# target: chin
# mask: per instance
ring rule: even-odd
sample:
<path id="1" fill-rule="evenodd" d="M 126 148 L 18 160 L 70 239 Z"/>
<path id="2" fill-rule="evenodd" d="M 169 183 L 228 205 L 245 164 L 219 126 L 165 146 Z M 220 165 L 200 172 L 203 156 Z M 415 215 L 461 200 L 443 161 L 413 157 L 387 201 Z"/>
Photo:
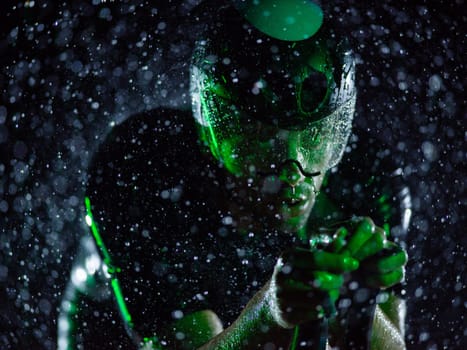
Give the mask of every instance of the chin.
<path id="1" fill-rule="evenodd" d="M 285 232 L 290 233 L 294 233 L 299 231 L 305 227 L 307 223 L 308 219 L 308 216 L 304 217 L 296 217 L 285 219 L 283 219 L 281 225 L 280 229 Z"/>
<path id="2" fill-rule="evenodd" d="M 295 233 L 306 227 L 311 210 L 308 211 L 299 215 L 295 214 L 294 216 L 290 216 L 290 211 L 278 208 L 274 206 L 263 206 L 259 205 L 247 213 L 240 214 L 241 220 L 237 221 L 237 225 L 241 228 L 249 230 L 265 231 L 277 231 L 289 234 Z"/>
<path id="3" fill-rule="evenodd" d="M 291 208 L 286 206 L 281 209 L 275 211 L 276 214 L 272 217 L 270 216 L 268 220 L 264 220 L 268 229 L 276 230 L 281 231 L 287 233 L 295 233 L 303 229 L 307 225 L 308 219 L 311 213 L 312 203 L 305 210 L 298 213 L 296 208 Z"/>
<path id="4" fill-rule="evenodd" d="M 264 193 L 260 188 L 256 187 L 249 188 L 242 196 L 238 196 L 236 202 L 238 206 L 232 206 L 231 210 L 240 220 L 236 220 L 239 226 L 251 230 L 268 230 L 281 231 L 287 233 L 295 233 L 306 227 L 308 220 L 315 202 L 316 195 L 313 190 L 313 187 L 305 184 L 296 190 L 299 195 L 295 195 L 289 190 L 277 191 L 274 193 Z"/>

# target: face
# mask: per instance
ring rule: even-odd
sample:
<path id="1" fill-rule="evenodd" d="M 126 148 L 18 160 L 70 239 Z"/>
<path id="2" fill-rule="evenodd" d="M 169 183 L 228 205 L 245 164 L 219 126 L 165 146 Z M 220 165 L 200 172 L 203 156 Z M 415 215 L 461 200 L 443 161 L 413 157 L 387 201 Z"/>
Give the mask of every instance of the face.
<path id="1" fill-rule="evenodd" d="M 231 207 L 236 215 L 240 227 L 253 231 L 257 228 L 266 229 L 276 229 L 286 232 L 296 232 L 305 226 L 314 204 L 324 176 L 324 172 L 311 177 L 303 175 L 300 165 L 291 159 L 278 166 L 277 172 L 267 174 L 259 173 L 245 178 L 241 177 L 236 179 L 236 186 L 232 191 L 233 199 Z"/>
<path id="2" fill-rule="evenodd" d="M 326 141 L 325 135 L 312 127 L 301 130 L 288 130 L 269 125 L 259 121 L 251 121 L 223 127 L 223 130 L 229 130 L 233 133 L 228 137 L 223 137 L 218 145 L 219 159 L 223 160 L 223 166 L 232 174 L 236 174 L 236 185 L 233 189 L 237 213 L 243 213 L 243 223 L 251 226 L 251 221 L 256 222 L 261 218 L 261 226 L 290 232 L 297 231 L 305 225 L 312 209 L 318 192 L 332 156 L 332 143 Z"/>
<path id="3" fill-rule="evenodd" d="M 312 209 L 326 171 L 337 163 L 341 157 L 350 132 L 355 100 L 353 80 L 353 61 L 342 59 L 338 70 L 321 43 L 317 41 L 313 47 L 295 48 L 281 60 L 272 60 L 270 64 L 263 64 L 269 68 L 263 72 L 255 70 L 245 73 L 244 64 L 238 69 L 221 66 L 226 60 L 221 58 L 211 63 L 202 58 L 192 66 L 192 83 L 193 111 L 199 127 L 201 137 L 212 153 L 237 180 L 232 190 L 233 203 L 244 222 L 259 222 L 264 226 L 289 231 L 299 231 L 306 223 Z M 230 74 L 234 83 L 229 85 L 228 75 L 221 72 L 238 72 L 243 70 L 246 79 Z"/>

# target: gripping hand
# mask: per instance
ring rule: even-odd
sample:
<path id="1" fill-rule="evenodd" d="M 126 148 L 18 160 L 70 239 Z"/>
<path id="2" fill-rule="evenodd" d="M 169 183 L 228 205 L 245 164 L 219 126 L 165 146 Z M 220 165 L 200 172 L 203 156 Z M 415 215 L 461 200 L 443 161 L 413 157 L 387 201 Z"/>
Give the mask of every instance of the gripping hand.
<path id="1" fill-rule="evenodd" d="M 407 252 L 395 243 L 388 240 L 386 233 L 382 228 L 376 226 L 370 218 L 366 217 L 353 222 L 349 229 L 342 227 L 338 229 L 335 235 L 334 240 L 330 247 L 331 252 L 352 257 L 360 262 L 360 266 L 358 270 L 359 278 L 365 286 L 374 289 L 384 289 L 399 283 L 404 279 L 405 269 L 405 265 L 407 262 Z"/>
<path id="2" fill-rule="evenodd" d="M 343 283 L 343 274 L 358 269 L 359 265 L 357 260 L 346 254 L 315 249 L 310 250 L 299 248 L 292 248 L 284 252 L 278 260 L 271 281 L 269 291 L 271 299 L 271 308 L 274 318 L 278 324 L 285 328 L 291 328 L 296 325 L 308 321 L 318 320 L 335 312 L 334 304 L 339 295 L 339 290 Z"/>

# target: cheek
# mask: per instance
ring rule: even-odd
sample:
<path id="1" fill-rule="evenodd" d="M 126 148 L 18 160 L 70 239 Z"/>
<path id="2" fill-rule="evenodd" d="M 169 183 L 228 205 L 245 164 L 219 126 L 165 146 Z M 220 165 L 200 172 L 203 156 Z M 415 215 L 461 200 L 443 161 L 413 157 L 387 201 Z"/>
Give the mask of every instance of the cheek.
<path id="1" fill-rule="evenodd" d="M 316 193 L 320 191 L 323 181 L 326 171 L 325 169 L 321 170 L 321 174 L 313 178 L 312 181 L 310 178 L 310 187 L 311 185 Z"/>
<path id="2" fill-rule="evenodd" d="M 299 147 L 297 150 L 297 154 L 296 158 L 302 165 L 306 170 L 311 172 L 318 171 L 323 172 L 323 170 L 327 169 L 328 160 L 329 160 L 331 153 L 326 146 L 323 146 L 318 148 L 311 148 Z M 321 180 L 314 178 L 315 184 L 321 183 Z"/>
<path id="3" fill-rule="evenodd" d="M 269 164 L 271 156 L 269 151 L 258 142 L 238 137 L 234 137 L 222 140 L 220 144 L 220 155 L 226 169 L 231 173 L 238 176 L 251 174 L 253 170 L 264 169 L 265 164 Z"/>

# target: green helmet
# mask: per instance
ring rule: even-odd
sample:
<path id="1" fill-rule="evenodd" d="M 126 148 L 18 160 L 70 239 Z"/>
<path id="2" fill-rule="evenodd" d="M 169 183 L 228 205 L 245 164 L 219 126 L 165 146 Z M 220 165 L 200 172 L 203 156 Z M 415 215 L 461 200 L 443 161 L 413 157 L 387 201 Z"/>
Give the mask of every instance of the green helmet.
<path id="1" fill-rule="evenodd" d="M 350 134 L 356 95 L 354 80 L 355 63 L 353 54 L 345 39 L 332 29 L 316 5 L 310 9 L 316 12 L 314 18 L 318 23 L 314 26 L 305 27 L 303 31 L 296 30 L 292 36 L 279 35 L 271 36 L 274 31 L 273 25 L 266 26 L 261 18 L 251 24 L 252 14 L 243 8 L 243 16 L 231 8 L 220 9 L 222 21 L 211 23 L 207 39 L 198 41 L 192 60 L 191 71 L 191 90 L 193 111 L 202 139 L 215 157 L 232 173 L 239 176 L 257 173 L 272 173 L 283 163 L 292 160 L 300 164 L 305 174 L 314 174 L 335 166 L 341 158 Z M 284 29 L 281 22 L 277 19 L 278 27 Z M 289 40 L 297 37 L 303 37 L 303 40 Z M 285 11 L 284 16 L 291 17 Z"/>

